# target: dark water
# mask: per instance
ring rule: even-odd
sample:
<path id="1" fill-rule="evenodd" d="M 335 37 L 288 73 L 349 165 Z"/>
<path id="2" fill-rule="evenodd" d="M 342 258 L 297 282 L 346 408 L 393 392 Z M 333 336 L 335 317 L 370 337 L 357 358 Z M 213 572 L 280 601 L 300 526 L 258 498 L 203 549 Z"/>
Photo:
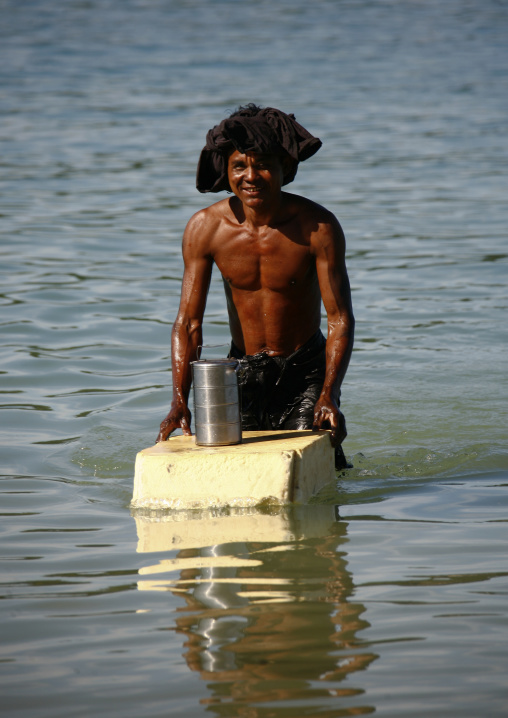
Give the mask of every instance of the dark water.
<path id="1" fill-rule="evenodd" d="M 262 717 L 381 715 L 390 716 L 505 716 L 507 703 L 508 486 L 506 349 L 507 267 L 508 4 L 505 0 L 256 2 L 131 0 L 0 1 L 0 244 L 2 276 L 0 328 L 1 557 L 0 676 L 3 715 L 28 717 L 204 715 Z M 170 402 L 170 331 L 179 297 L 181 232 L 193 211 L 215 200 L 194 190 L 195 165 L 207 130 L 238 105 L 250 101 L 284 108 L 324 141 L 323 149 L 301 167 L 292 188 L 334 210 L 345 229 L 357 327 L 355 350 L 342 395 L 349 433 L 344 448 L 354 465 L 310 506 L 138 515 L 129 510 L 135 453 L 152 443 Z M 207 308 L 205 342 L 215 345 L 228 342 L 227 317 L 219 278 L 214 276 Z"/>

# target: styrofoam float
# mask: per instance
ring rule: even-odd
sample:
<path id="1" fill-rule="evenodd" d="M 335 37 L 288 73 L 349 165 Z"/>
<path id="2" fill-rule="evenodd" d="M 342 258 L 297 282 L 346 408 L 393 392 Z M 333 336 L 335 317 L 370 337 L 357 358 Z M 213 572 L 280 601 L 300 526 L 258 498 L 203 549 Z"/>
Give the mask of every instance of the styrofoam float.
<path id="1" fill-rule="evenodd" d="M 136 459 L 132 507 L 166 507 L 176 509 L 203 508 L 214 506 L 252 506 L 265 502 L 277 504 L 304 503 L 335 479 L 334 464 L 334 451 L 327 431 L 244 431 L 241 445 L 206 447 L 196 445 L 194 436 L 176 436 L 139 452 Z"/>

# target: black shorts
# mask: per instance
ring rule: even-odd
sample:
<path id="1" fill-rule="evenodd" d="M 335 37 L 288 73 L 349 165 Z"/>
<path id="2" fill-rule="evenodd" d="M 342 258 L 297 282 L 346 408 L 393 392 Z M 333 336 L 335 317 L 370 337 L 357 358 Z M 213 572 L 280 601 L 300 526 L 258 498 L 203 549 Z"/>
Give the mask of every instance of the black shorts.
<path id="1" fill-rule="evenodd" d="M 245 355 L 232 342 L 229 357 L 239 360 L 238 374 L 241 402 L 242 430 L 307 430 L 313 428 L 315 405 L 321 393 L 324 384 L 326 364 L 326 340 L 319 329 L 307 342 L 289 357 L 272 357 L 264 353 Z M 341 446 L 335 448 L 335 465 L 338 470 L 349 467 Z"/>
<path id="2" fill-rule="evenodd" d="M 242 426 L 243 430 L 254 430 L 311 429 L 313 425 L 314 407 L 321 393 L 325 376 L 326 358 L 325 354 L 326 340 L 319 330 L 311 339 L 289 357 L 273 357 L 263 353 L 246 356 L 232 343 L 229 356 L 239 361 L 238 376 L 241 396 Z"/>

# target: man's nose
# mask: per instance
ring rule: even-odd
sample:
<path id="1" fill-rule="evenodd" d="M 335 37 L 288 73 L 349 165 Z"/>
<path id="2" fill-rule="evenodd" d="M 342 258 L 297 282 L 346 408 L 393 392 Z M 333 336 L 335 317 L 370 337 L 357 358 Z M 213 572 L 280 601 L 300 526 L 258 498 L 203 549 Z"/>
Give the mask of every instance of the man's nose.
<path id="1" fill-rule="evenodd" d="M 251 165 L 247 165 L 245 175 L 247 180 L 252 181 L 257 177 L 257 173 L 256 168 Z"/>

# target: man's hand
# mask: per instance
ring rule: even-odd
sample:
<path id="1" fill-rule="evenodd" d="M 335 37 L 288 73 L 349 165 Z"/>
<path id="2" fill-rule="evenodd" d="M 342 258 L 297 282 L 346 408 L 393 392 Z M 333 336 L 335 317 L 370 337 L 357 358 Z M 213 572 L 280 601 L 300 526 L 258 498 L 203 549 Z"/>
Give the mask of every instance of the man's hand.
<path id="1" fill-rule="evenodd" d="M 156 443 L 167 440 L 171 433 L 178 428 L 182 429 L 184 435 L 192 435 L 191 428 L 191 414 L 187 406 L 177 406 L 172 408 L 160 425 L 160 431 L 156 440 Z"/>
<path id="2" fill-rule="evenodd" d="M 331 429 L 330 439 L 333 447 L 339 447 L 347 435 L 345 418 L 334 399 L 328 398 L 326 399 L 321 397 L 315 405 L 313 429 Z"/>

